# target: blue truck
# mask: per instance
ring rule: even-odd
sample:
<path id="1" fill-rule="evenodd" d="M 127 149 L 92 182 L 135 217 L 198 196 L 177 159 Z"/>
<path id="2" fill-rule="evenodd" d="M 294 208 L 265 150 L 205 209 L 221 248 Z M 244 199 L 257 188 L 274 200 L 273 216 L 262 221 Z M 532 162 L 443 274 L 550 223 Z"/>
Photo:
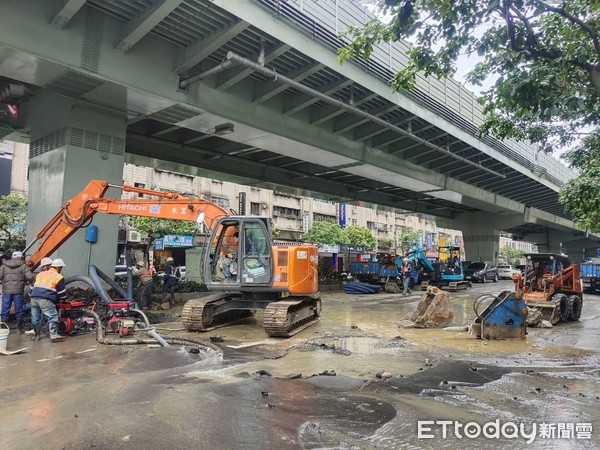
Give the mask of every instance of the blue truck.
<path id="1" fill-rule="evenodd" d="M 588 260 L 580 265 L 580 272 L 582 287 L 583 291 L 589 293 L 596 293 L 600 292 L 600 258 L 588 258 Z"/>
<path id="2" fill-rule="evenodd" d="M 377 284 L 383 285 L 390 280 L 396 280 L 397 284 L 402 286 L 402 276 L 401 269 L 403 257 L 393 255 L 386 253 L 380 253 L 371 256 L 371 260 L 351 263 L 350 272 L 353 277 L 364 283 Z M 421 251 L 414 251 L 408 253 L 406 257 L 411 264 L 411 279 L 409 287 L 412 289 L 415 285 L 419 284 L 422 273 L 419 269 L 420 265 L 416 262 L 419 257 L 425 258 Z"/>

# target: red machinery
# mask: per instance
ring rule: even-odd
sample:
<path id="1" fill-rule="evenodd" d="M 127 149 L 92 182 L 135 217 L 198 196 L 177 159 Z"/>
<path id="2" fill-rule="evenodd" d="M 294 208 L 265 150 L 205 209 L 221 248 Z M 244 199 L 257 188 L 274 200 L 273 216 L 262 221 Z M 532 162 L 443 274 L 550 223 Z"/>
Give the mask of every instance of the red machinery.
<path id="1" fill-rule="evenodd" d="M 95 325 L 93 318 L 85 315 L 85 310 L 95 310 L 95 302 L 91 307 L 86 307 L 83 301 L 60 301 L 57 306 L 59 317 L 58 329 L 59 333 L 69 335 L 94 331 Z"/>

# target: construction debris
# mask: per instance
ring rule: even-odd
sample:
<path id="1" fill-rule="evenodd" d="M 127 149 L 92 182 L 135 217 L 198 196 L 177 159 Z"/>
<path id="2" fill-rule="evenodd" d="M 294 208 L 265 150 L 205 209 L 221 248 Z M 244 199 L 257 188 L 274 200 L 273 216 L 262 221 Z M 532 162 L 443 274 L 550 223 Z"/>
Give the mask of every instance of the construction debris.
<path id="1" fill-rule="evenodd" d="M 449 293 L 431 285 L 423 295 L 417 307 L 416 311 L 406 317 L 399 322 L 399 326 L 407 328 L 419 328 L 442 327 L 446 326 L 452 323 L 454 315 L 449 298 Z"/>
<path id="2" fill-rule="evenodd" d="M 388 280 L 385 284 L 384 289 L 386 293 L 399 293 L 401 292 L 400 287 L 396 281 L 394 280 Z"/>

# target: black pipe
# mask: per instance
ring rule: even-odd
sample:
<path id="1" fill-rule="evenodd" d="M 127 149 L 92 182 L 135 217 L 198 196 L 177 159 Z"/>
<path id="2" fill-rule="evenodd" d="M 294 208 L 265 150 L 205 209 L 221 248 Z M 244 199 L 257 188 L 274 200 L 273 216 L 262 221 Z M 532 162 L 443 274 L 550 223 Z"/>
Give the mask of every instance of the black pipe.
<path id="1" fill-rule="evenodd" d="M 125 250 L 125 261 L 127 269 L 127 296 L 126 298 L 133 299 L 133 278 L 131 268 L 133 265 L 132 255 L 130 250 Z"/>
<path id="2" fill-rule="evenodd" d="M 90 267 L 90 277 L 84 276 L 73 276 L 65 279 L 65 284 L 69 284 L 76 281 L 80 281 L 84 282 L 93 288 L 100 297 L 102 301 L 106 304 L 111 303 L 113 300 L 109 297 L 100 280 L 95 272 L 91 270 L 93 266 L 92 264 Z"/>
<path id="3" fill-rule="evenodd" d="M 126 300 L 132 300 L 126 293 L 113 279 L 108 276 L 94 265 L 90 265 L 90 276 L 92 279 L 96 278 L 97 280 L 101 279 L 107 283 L 111 287 L 116 290 L 121 297 Z"/>

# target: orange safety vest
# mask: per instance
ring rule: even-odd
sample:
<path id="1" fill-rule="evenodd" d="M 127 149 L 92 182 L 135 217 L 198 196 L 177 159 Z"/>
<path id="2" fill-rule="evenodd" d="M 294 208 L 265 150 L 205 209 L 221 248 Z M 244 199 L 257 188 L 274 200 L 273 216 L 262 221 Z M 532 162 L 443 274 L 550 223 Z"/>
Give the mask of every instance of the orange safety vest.
<path id="1" fill-rule="evenodd" d="M 49 269 L 49 270 L 41 272 L 36 276 L 34 284 L 34 288 L 38 287 L 39 288 L 48 289 L 56 292 L 56 287 L 63 277 L 60 273 L 56 272 L 55 270 Z"/>
<path id="2" fill-rule="evenodd" d="M 30 294 L 32 298 L 43 298 L 55 302 L 59 299 L 66 296 L 66 290 L 62 284 L 61 291 L 57 291 L 57 287 L 64 279 L 64 277 L 54 269 L 50 269 L 40 273 L 36 276 L 35 281 Z"/>
<path id="3" fill-rule="evenodd" d="M 140 279 L 144 284 L 148 282 L 150 280 L 146 280 L 149 278 L 152 279 L 153 271 L 153 269 L 149 267 L 145 273 L 141 275 L 140 274 Z"/>

